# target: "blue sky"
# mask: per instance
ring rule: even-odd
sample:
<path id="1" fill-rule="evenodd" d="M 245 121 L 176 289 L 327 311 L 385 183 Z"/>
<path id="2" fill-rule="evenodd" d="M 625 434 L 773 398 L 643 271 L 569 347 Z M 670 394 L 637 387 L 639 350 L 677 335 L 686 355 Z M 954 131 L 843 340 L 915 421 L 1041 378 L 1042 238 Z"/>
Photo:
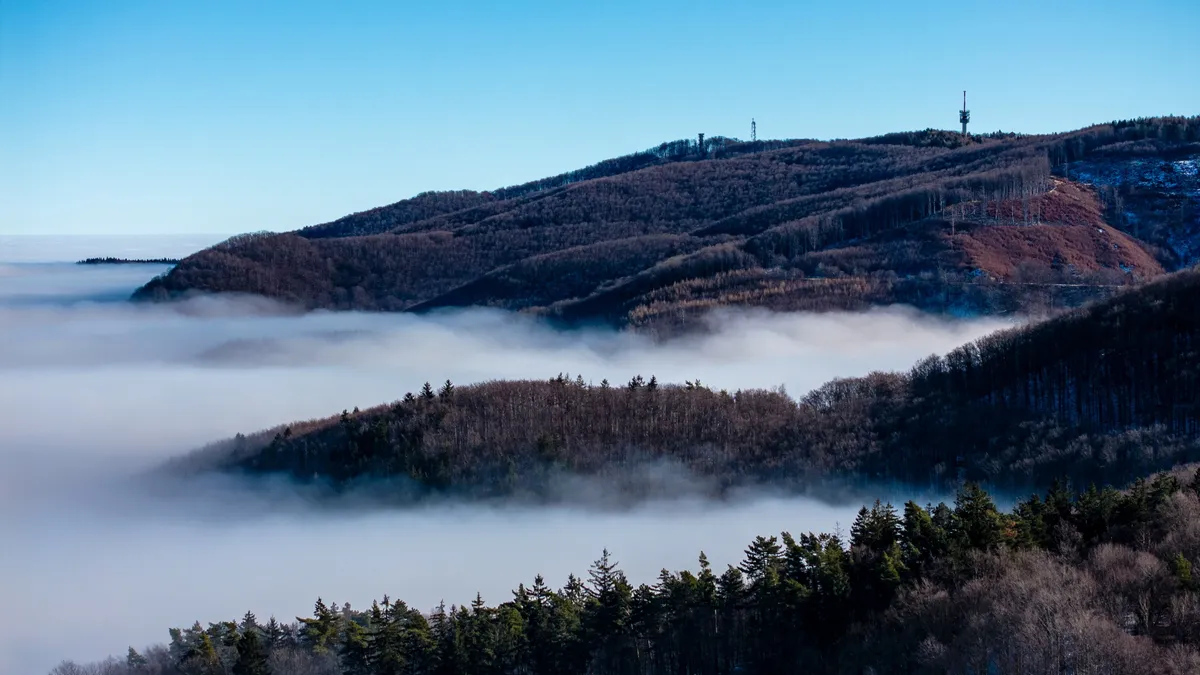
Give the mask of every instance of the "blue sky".
<path id="1" fill-rule="evenodd" d="M 67 2 L 0 2 L 0 233 L 187 233 L 293 229 L 435 189 L 487 189 L 529 180 L 697 133 L 748 137 L 750 118 L 757 118 L 760 137 L 857 137 L 899 130 L 955 127 L 962 89 L 968 89 L 974 130 L 1056 131 L 1135 116 L 1200 113 L 1200 3 L 1190 0 L 965 3 L 957 2 L 533 2 Z"/>

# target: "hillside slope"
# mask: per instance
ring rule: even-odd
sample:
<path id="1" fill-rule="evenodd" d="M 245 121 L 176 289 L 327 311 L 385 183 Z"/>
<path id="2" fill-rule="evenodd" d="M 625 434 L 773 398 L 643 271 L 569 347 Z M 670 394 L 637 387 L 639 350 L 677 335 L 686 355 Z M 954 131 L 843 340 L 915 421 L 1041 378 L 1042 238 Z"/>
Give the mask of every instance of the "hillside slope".
<path id="1" fill-rule="evenodd" d="M 932 131 L 837 142 L 800 141 L 745 143 L 712 138 L 702 147 L 683 140 L 557 177 L 492 192 L 431 193 L 291 233 L 243 235 L 193 255 L 134 294 L 139 299 L 164 300 L 196 292 L 258 293 L 309 308 L 421 311 L 455 306 L 496 306 L 570 320 L 602 320 L 616 324 L 670 328 L 713 306 L 734 304 L 786 309 L 848 309 L 901 301 L 929 309 L 997 313 L 1071 306 L 1190 263 L 1200 249 L 1200 184 L 1194 170 L 1200 151 L 1200 118 L 1167 118 L 1116 123 L 1053 136 L 971 136 Z M 1164 163 L 1172 168 L 1171 181 L 1156 180 Z"/>
<path id="2" fill-rule="evenodd" d="M 905 374 L 883 374 L 831 382 L 797 402 L 774 391 L 714 392 L 696 383 L 669 386 L 637 377 L 624 386 L 594 385 L 565 376 L 548 381 L 503 381 L 411 394 L 392 404 L 225 441 L 174 462 L 170 471 L 188 474 L 213 470 L 285 475 L 343 486 L 380 480 L 415 491 L 456 491 L 478 496 L 523 493 L 558 499 L 571 476 L 599 477 L 635 497 L 681 488 L 663 478 L 690 475 L 707 491 L 760 483 L 793 489 L 835 480 L 886 480 L 944 487 L 966 477 L 1006 487 L 1028 487 L 1065 475 L 1080 481 L 1118 482 L 1200 456 L 1200 271 L 1184 271 L 1045 322 L 994 334 L 941 357 L 930 357 Z M 686 471 L 647 471 L 647 464 L 669 464 Z"/>

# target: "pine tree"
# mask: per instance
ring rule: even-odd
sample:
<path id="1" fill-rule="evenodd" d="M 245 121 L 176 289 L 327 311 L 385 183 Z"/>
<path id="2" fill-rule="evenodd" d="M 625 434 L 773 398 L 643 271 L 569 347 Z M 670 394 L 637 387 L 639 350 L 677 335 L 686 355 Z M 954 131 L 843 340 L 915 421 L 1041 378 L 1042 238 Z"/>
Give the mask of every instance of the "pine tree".
<path id="1" fill-rule="evenodd" d="M 371 673 L 378 675 L 399 675 L 405 671 L 407 662 L 405 651 L 405 636 L 409 615 L 407 605 L 401 601 L 392 601 L 385 594 L 382 606 L 374 603 L 370 613 L 372 629 L 368 659 Z"/>
<path id="2" fill-rule="evenodd" d="M 572 573 L 569 573 L 567 581 L 562 590 L 562 595 L 564 599 L 578 611 L 583 609 L 589 596 L 589 592 L 585 584 L 576 576 Z"/>
<path id="3" fill-rule="evenodd" d="M 434 656 L 434 663 L 432 671 L 435 675 L 449 675 L 460 672 L 463 661 L 458 635 L 453 620 L 454 608 L 447 611 L 444 601 L 435 608 L 430 617 L 430 636 L 433 642 Z"/>
<path id="4" fill-rule="evenodd" d="M 616 561 L 612 561 L 610 552 L 604 548 L 601 558 L 594 562 L 589 570 L 588 592 L 590 597 L 585 614 L 587 641 L 596 653 L 595 657 L 601 669 L 616 671 L 624 653 L 629 646 L 628 639 L 629 618 L 632 601 L 632 588 Z"/>
<path id="5" fill-rule="evenodd" d="M 589 570 L 589 579 L 591 583 L 588 587 L 589 592 L 593 598 L 598 598 L 615 590 L 619 573 L 617 563 L 611 560 L 611 554 L 605 547 L 600 558 L 594 562 Z"/>
<path id="6" fill-rule="evenodd" d="M 259 639 L 259 634 L 257 630 L 245 630 L 237 641 L 237 658 L 232 669 L 233 675 L 270 675 L 267 659 L 267 653 Z"/>
<path id="7" fill-rule="evenodd" d="M 989 495 L 976 484 L 968 483 L 958 493 L 955 504 L 954 515 L 954 527 L 955 541 L 961 551 L 970 550 L 993 550 L 1001 543 L 1003 531 L 1001 515 Z"/>
<path id="8" fill-rule="evenodd" d="M 1172 562 L 1172 570 L 1177 580 L 1182 588 L 1188 590 L 1195 590 L 1195 585 L 1192 573 L 1192 565 L 1182 552 L 1178 552 Z"/>
<path id="9" fill-rule="evenodd" d="M 176 664 L 180 664 L 185 660 L 189 650 L 189 647 L 182 631 L 178 628 L 169 628 L 170 641 L 168 645 L 168 653 L 172 662 Z"/>
<path id="10" fill-rule="evenodd" d="M 126 660 L 126 665 L 129 670 L 136 672 L 144 670 L 148 667 L 148 660 L 131 646 L 128 649 Z"/>
<path id="11" fill-rule="evenodd" d="M 851 530 L 851 546 L 862 547 L 876 554 L 881 554 L 889 550 L 899 542 L 902 529 L 900 520 L 891 504 L 882 505 L 877 499 L 869 510 L 865 507 L 861 508 Z"/>
<path id="12" fill-rule="evenodd" d="M 559 657 L 558 652 L 562 647 L 561 641 L 566 637 L 559 632 L 560 627 L 555 612 L 555 594 L 546 585 L 542 575 L 536 575 L 532 588 L 526 589 L 522 583 L 514 594 L 514 604 L 521 613 L 524 626 L 527 654 L 527 665 L 534 675 L 540 675 L 558 672 Z"/>
<path id="13" fill-rule="evenodd" d="M 1107 488 L 1101 491 L 1093 483 L 1089 489 L 1080 495 L 1074 506 L 1076 526 L 1086 542 L 1095 541 L 1107 531 L 1116 514 L 1120 499 L 1120 494 L 1111 488 Z"/>
<path id="14" fill-rule="evenodd" d="M 284 632 L 283 627 L 279 624 L 274 615 L 272 614 L 263 630 L 265 641 L 265 645 L 268 651 L 276 648 L 280 646 L 284 638 Z"/>
<path id="15" fill-rule="evenodd" d="M 909 501 L 905 503 L 901 538 L 900 540 L 903 564 L 912 576 L 919 577 L 924 569 L 936 559 L 944 555 L 948 547 L 947 533 L 936 524 L 930 512 L 913 501 Z"/>
<path id="16" fill-rule="evenodd" d="M 781 549 L 776 536 L 766 537 L 759 535 L 745 551 L 745 560 L 740 566 L 741 571 L 750 579 L 752 586 L 768 582 L 772 583 L 778 580 L 778 573 L 782 562 Z"/>
<path id="17" fill-rule="evenodd" d="M 343 632 L 339 650 L 343 675 L 371 675 L 368 635 L 368 631 L 355 621 L 348 621 Z"/>
<path id="18" fill-rule="evenodd" d="M 509 602 L 495 609 L 492 621 L 495 646 L 495 668 L 498 672 L 505 673 L 522 672 L 526 658 L 527 646 L 524 621 L 519 611 Z"/>
<path id="19" fill-rule="evenodd" d="M 1038 495 L 1034 494 L 1028 499 L 1017 503 L 1013 510 L 1015 525 L 1015 535 L 1010 544 L 1016 549 L 1028 549 L 1049 546 L 1050 538 L 1045 517 L 1047 508 Z"/>
<path id="20" fill-rule="evenodd" d="M 302 623 L 302 636 L 305 642 L 309 644 L 314 652 L 320 654 L 327 653 L 335 644 L 342 618 L 337 610 L 327 607 L 320 597 L 315 603 L 314 618 L 296 617 Z"/>
<path id="21" fill-rule="evenodd" d="M 257 622 L 257 618 L 251 611 L 247 611 L 242 620 L 239 626 L 240 632 L 252 631 L 261 631 L 261 628 Z"/>
<path id="22" fill-rule="evenodd" d="M 903 562 L 904 554 L 900 543 L 902 531 L 901 522 L 891 504 L 882 505 L 878 499 L 870 509 L 861 509 L 851 529 L 851 572 L 857 610 L 864 613 L 875 611 L 889 604 L 906 570 Z"/>
<path id="23" fill-rule="evenodd" d="M 226 621 L 224 622 L 210 623 L 207 632 L 215 644 L 231 649 L 235 649 L 240 636 L 239 637 L 237 621 Z"/>
<path id="24" fill-rule="evenodd" d="M 477 593 L 476 599 L 472 601 L 469 612 L 464 609 L 460 609 L 460 623 L 464 636 L 465 653 L 468 672 L 477 673 L 489 672 L 495 667 L 497 654 L 496 636 L 493 624 L 494 610 L 488 607 L 482 599 L 481 593 Z"/>
<path id="25" fill-rule="evenodd" d="M 730 565 L 719 578 L 717 584 L 717 600 L 719 608 L 718 645 L 720 667 L 718 672 L 730 672 L 735 664 L 740 664 L 744 659 L 744 647 L 737 638 L 743 631 L 743 607 L 746 601 L 746 592 L 743 574 L 739 568 Z"/>
<path id="26" fill-rule="evenodd" d="M 425 400 L 432 400 L 435 398 L 435 394 L 429 382 L 425 382 L 422 388 L 420 393 L 420 397 Z"/>
<path id="27" fill-rule="evenodd" d="M 757 536 L 745 552 L 745 559 L 740 567 L 750 583 L 748 595 L 750 609 L 746 612 L 752 670 L 759 672 L 777 672 L 782 660 L 781 646 L 777 634 L 787 628 L 783 612 L 783 598 L 781 576 L 784 560 L 778 537 Z M 785 539 L 791 541 L 790 533 Z"/>
<path id="28" fill-rule="evenodd" d="M 405 627 L 403 635 L 402 650 L 407 673 L 430 673 L 436 662 L 435 655 L 436 648 L 430 623 L 420 611 L 404 606 L 405 617 L 404 621 Z"/>
<path id="29" fill-rule="evenodd" d="M 190 648 L 184 660 L 188 668 L 199 675 L 223 675 L 223 669 L 219 655 L 210 635 L 202 630 L 197 630 L 194 644 Z M 199 628 L 198 623 L 194 630 Z"/>

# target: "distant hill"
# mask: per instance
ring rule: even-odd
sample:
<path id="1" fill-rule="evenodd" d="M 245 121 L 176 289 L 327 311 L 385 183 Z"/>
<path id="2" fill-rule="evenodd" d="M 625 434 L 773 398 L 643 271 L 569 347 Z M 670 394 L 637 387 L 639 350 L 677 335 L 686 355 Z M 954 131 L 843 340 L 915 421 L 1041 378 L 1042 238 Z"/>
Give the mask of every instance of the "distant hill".
<path id="1" fill-rule="evenodd" d="M 1078 482 L 1118 483 L 1200 457 L 1200 271 L 1183 271 L 1048 321 L 991 335 L 940 357 L 929 357 L 904 374 L 877 373 L 862 378 L 834 380 L 797 402 L 774 391 L 713 391 L 697 382 L 669 386 L 639 376 L 626 383 L 590 383 L 564 376 L 548 381 L 497 381 L 463 387 L 426 388 L 390 405 L 292 425 L 225 441 L 171 463 L 170 472 L 188 474 L 212 470 L 287 475 L 302 481 L 343 486 L 380 481 L 398 490 L 463 493 L 474 496 L 528 494 L 557 499 L 574 475 L 605 479 L 633 498 L 680 488 L 678 474 L 694 476 L 706 491 L 761 484 L 791 489 L 844 481 L 894 481 L 945 488 L 967 478 L 1018 490 L 1067 476 Z M 687 469 L 683 472 L 647 470 L 665 464 Z"/>
<path id="2" fill-rule="evenodd" d="M 112 257 L 95 257 L 76 261 L 80 265 L 111 265 L 134 264 L 165 264 L 174 265 L 179 263 L 180 259 L 168 258 L 142 259 L 132 259 Z"/>
<path id="3" fill-rule="evenodd" d="M 531 312 L 566 321 L 597 321 L 669 331 L 714 306 L 750 305 L 782 310 L 852 309 L 901 302 L 936 311 L 985 313 L 1032 312 L 1075 306 L 1200 260 L 1200 117 L 1139 119 L 1048 136 L 989 135 L 969 137 L 933 130 L 851 141 L 779 141 L 748 143 L 722 138 L 671 143 L 562 175 L 492 192 L 434 192 L 286 234 L 244 234 L 193 255 L 136 292 L 137 299 L 166 300 L 197 292 L 259 293 L 308 308 L 423 311 L 447 307 L 490 306 Z"/>

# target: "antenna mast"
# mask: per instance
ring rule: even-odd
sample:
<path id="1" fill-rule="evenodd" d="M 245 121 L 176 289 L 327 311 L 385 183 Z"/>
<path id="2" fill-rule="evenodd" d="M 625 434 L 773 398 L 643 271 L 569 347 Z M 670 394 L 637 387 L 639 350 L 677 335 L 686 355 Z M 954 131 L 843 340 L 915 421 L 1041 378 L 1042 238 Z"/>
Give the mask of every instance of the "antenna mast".
<path id="1" fill-rule="evenodd" d="M 963 94 L 963 106 L 960 112 L 960 122 L 962 125 L 962 135 L 967 138 L 968 132 L 968 124 L 970 120 L 970 112 L 967 108 L 966 99 L 966 92 L 964 89 Z"/>
<path id="2" fill-rule="evenodd" d="M 756 129 L 756 123 L 753 117 L 752 119 L 751 128 L 751 141 L 754 142 L 757 140 Z"/>

